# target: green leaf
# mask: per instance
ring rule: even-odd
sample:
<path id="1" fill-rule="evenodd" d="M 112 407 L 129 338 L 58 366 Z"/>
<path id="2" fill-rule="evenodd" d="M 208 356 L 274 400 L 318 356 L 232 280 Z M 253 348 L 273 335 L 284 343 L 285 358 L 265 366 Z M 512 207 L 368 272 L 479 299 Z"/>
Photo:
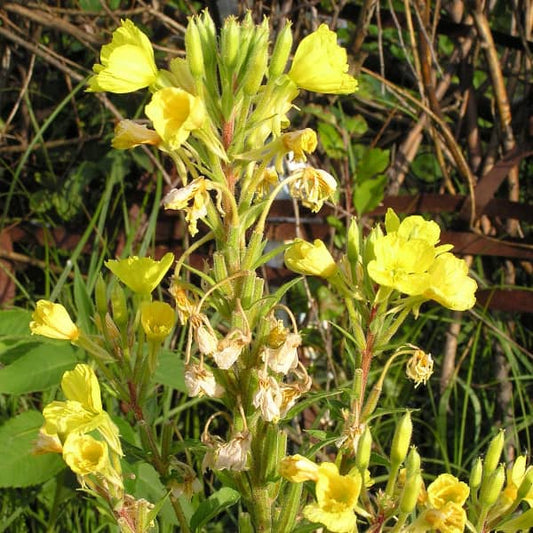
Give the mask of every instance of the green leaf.
<path id="1" fill-rule="evenodd" d="M 368 180 L 359 185 L 358 184 L 354 190 L 353 197 L 353 203 L 357 213 L 359 216 L 370 211 L 379 205 L 383 199 L 385 186 L 387 180 L 385 175 L 380 175 L 371 180 Z"/>
<path id="2" fill-rule="evenodd" d="M 390 154 L 389 150 L 384 150 L 380 148 L 370 148 L 362 147 L 362 150 L 359 150 L 357 166 L 357 171 L 356 184 L 359 185 L 363 184 L 366 180 L 375 179 L 380 174 L 385 171 L 389 164 L 389 160 Z"/>
<path id="3" fill-rule="evenodd" d="M 21 394 L 45 390 L 59 383 L 64 372 L 73 368 L 77 361 L 74 348 L 68 342 L 54 341 L 37 343 L 33 341 L 16 347 L 23 354 L 11 363 L 0 370 L 0 393 L 11 394 Z"/>
<path id="4" fill-rule="evenodd" d="M 169 350 L 161 350 L 158 359 L 158 365 L 156 369 L 154 378 L 157 383 L 171 387 L 181 392 L 187 393 L 187 390 L 184 379 L 184 363 L 179 357 L 177 353 Z"/>
<path id="5" fill-rule="evenodd" d="M 192 530 L 197 531 L 225 509 L 234 505 L 240 500 L 240 493 L 227 487 L 223 487 L 218 491 L 211 495 L 206 501 L 202 502 L 192 517 L 190 524 Z"/>
<path id="6" fill-rule="evenodd" d="M 14 309 L 12 310 L 8 310 L 0 311 L 0 337 L 7 336 L 30 335 L 29 324 L 33 312 L 21 309 Z"/>
<path id="7" fill-rule="evenodd" d="M 357 115 L 353 117 L 346 116 L 343 120 L 343 126 L 352 134 L 357 136 L 361 136 L 366 133 L 368 129 L 368 125 L 365 119 L 362 115 Z"/>
<path id="8" fill-rule="evenodd" d="M 319 122 L 317 128 L 321 144 L 328 156 L 334 159 L 338 159 L 345 156 L 346 152 L 343 139 L 340 133 L 334 125 L 327 123 Z"/>
<path id="9" fill-rule="evenodd" d="M 37 411 L 27 411 L 8 421 L 0 427 L 0 476 L 0 487 L 24 487 L 44 483 L 66 467 L 59 454 L 32 455 L 32 449 L 37 438 L 38 432 L 44 421 L 42 414 Z"/>

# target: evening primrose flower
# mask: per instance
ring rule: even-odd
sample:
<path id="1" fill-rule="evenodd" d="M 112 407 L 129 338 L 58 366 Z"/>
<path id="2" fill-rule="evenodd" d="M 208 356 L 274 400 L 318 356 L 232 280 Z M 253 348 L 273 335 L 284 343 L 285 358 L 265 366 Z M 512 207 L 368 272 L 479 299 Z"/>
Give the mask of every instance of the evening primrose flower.
<path id="1" fill-rule="evenodd" d="M 134 256 L 119 260 L 109 260 L 105 262 L 106 267 L 123 283 L 136 293 L 146 295 L 151 293 L 158 285 L 174 261 L 174 257 L 173 253 L 167 252 L 160 261 L 151 258 Z"/>
<path id="2" fill-rule="evenodd" d="M 67 437 L 63 446 L 63 458 L 72 471 L 77 474 L 83 476 L 94 474 L 104 474 L 111 468 L 109 460 L 107 443 L 100 441 L 89 435 L 74 433 Z"/>
<path id="3" fill-rule="evenodd" d="M 265 370 L 260 370 L 258 373 L 258 388 L 252 400 L 253 405 L 259 409 L 260 409 L 262 418 L 268 422 L 277 422 L 281 415 L 281 407 L 283 400 L 283 396 L 278 382 L 273 376 L 269 376 Z"/>
<path id="4" fill-rule="evenodd" d="M 175 322 L 175 313 L 172 307 L 165 302 L 156 301 L 152 302 L 145 302 L 141 307 L 141 324 L 148 340 L 157 341 L 163 341 L 171 332 Z"/>
<path id="5" fill-rule="evenodd" d="M 122 451 L 117 428 L 108 415 L 102 408 L 99 383 L 91 367 L 85 364 L 79 364 L 71 371 L 65 372 L 61 382 L 61 386 L 67 401 L 53 401 L 44 408 L 43 415 L 45 419 L 44 430 L 46 434 L 52 436 L 56 434 L 63 446 L 71 433 L 85 434 L 97 429 L 109 445 L 117 454 L 122 455 Z"/>
<path id="6" fill-rule="evenodd" d="M 79 338 L 81 331 L 72 321 L 67 311 L 62 305 L 46 300 L 39 300 L 36 305 L 36 308 L 32 315 L 32 320 L 29 325 L 32 334 L 41 335 L 52 339 L 67 340 L 74 342 Z"/>
<path id="7" fill-rule="evenodd" d="M 314 462 L 296 453 L 295 455 L 286 457 L 281 460 L 280 467 L 280 475 L 292 482 L 298 483 L 310 480 L 317 481 L 319 468 Z"/>
<path id="8" fill-rule="evenodd" d="M 184 379 L 187 390 L 189 396 L 194 397 L 199 397 L 206 396 L 210 398 L 219 398 L 223 396 L 224 392 L 224 388 L 216 382 L 214 375 L 211 370 L 200 364 L 190 364 L 186 366 Z"/>
<path id="9" fill-rule="evenodd" d="M 337 466 L 333 463 L 326 462 L 319 464 L 316 485 L 316 493 L 317 503 L 307 505 L 303 510 L 303 514 L 309 521 L 321 523 L 334 533 L 351 533 L 356 530 L 356 515 L 354 511 L 357 505 L 362 483 L 361 475 L 355 470 L 348 475 L 340 475 Z"/>
<path id="10" fill-rule="evenodd" d="M 418 533 L 427 532 L 428 530 L 435 531 L 442 533 L 464 533 L 466 524 L 466 511 L 459 505 L 452 502 L 448 502 L 438 509 L 432 508 L 426 510 L 413 525 L 413 532 Z"/>
<path id="11" fill-rule="evenodd" d="M 251 342 L 251 336 L 246 334 L 238 328 L 233 328 L 227 333 L 225 337 L 218 342 L 216 350 L 211 354 L 218 368 L 225 370 L 229 369 L 237 360 L 245 347 Z"/>
<path id="12" fill-rule="evenodd" d="M 395 233 L 391 233 L 375 240 L 373 249 L 375 258 L 368 263 L 368 273 L 375 282 L 383 286 L 392 288 L 409 295 L 419 295 L 428 289 L 430 282 L 428 271 L 435 258 L 435 248 L 424 239 L 414 239 L 408 240 Z"/>
<path id="13" fill-rule="evenodd" d="M 306 153 L 313 153 L 317 146 L 317 136 L 314 130 L 306 127 L 305 129 L 291 132 L 288 132 L 281 135 L 280 139 L 287 152 L 293 152 L 293 160 L 296 162 L 306 161 Z"/>
<path id="14" fill-rule="evenodd" d="M 208 469 L 215 470 L 228 470 L 240 472 L 248 469 L 247 462 L 248 456 L 251 446 L 251 435 L 249 431 L 246 430 L 236 433 L 228 442 L 223 442 L 219 437 L 214 438 L 210 437 L 206 439 L 203 435 L 202 440 L 209 447 L 202 462 L 202 472 Z"/>
<path id="15" fill-rule="evenodd" d="M 468 276 L 468 266 L 465 261 L 456 257 L 450 253 L 443 253 L 436 258 L 429 269 L 429 287 L 423 292 L 425 297 L 436 301 L 445 307 L 452 310 L 463 311 L 472 308 L 476 303 L 475 293 L 477 289 L 477 284 L 475 280 Z"/>
<path id="16" fill-rule="evenodd" d="M 198 232 L 197 225 L 198 220 L 204 218 L 207 214 L 207 206 L 210 201 L 209 191 L 211 188 L 209 183 L 204 177 L 198 177 L 186 186 L 178 189 L 173 189 L 163 198 L 163 205 L 165 209 L 178 210 L 183 210 L 187 213 L 185 218 L 188 224 L 189 233 L 193 236 Z"/>
<path id="17" fill-rule="evenodd" d="M 334 177 L 326 171 L 308 166 L 304 166 L 295 170 L 290 177 L 294 177 L 298 178 L 290 183 L 289 187 L 291 196 L 296 199 L 300 199 L 303 205 L 309 208 L 315 213 L 319 211 L 325 201 L 332 197 L 336 190 L 337 184 Z"/>
<path id="18" fill-rule="evenodd" d="M 161 142 L 161 138 L 157 132 L 148 128 L 144 125 L 138 123 L 132 120 L 126 119 L 120 121 L 116 126 L 114 132 L 114 136 L 111 143 L 113 148 L 123 150 L 132 148 L 143 144 L 154 145 L 158 146 Z"/>
<path id="19" fill-rule="evenodd" d="M 288 75 L 298 88 L 320 93 L 337 94 L 348 94 L 353 92 L 357 89 L 358 83 L 351 75 L 347 74 L 348 67 L 346 50 L 337 44 L 337 35 L 323 23 L 318 30 L 307 36 L 299 43 Z"/>
<path id="20" fill-rule="evenodd" d="M 96 64 L 92 67 L 95 74 L 89 80 L 89 92 L 107 91 L 115 93 L 129 93 L 153 85 L 157 79 L 158 71 L 155 63 L 153 49 L 149 39 L 131 20 L 123 20 L 121 27 L 114 31 L 111 43 L 103 46 L 100 53 L 101 64 Z"/>
<path id="21" fill-rule="evenodd" d="M 265 347 L 262 353 L 262 358 L 273 372 L 287 374 L 292 369 L 296 368 L 298 364 L 298 348 L 301 344 L 302 340 L 300 335 L 297 333 L 289 333 L 286 334 L 285 340 L 275 347 Z"/>
<path id="22" fill-rule="evenodd" d="M 206 116 L 205 108 L 202 99 L 176 87 L 166 87 L 153 94 L 151 101 L 145 108 L 145 113 L 151 120 L 156 131 L 170 149 L 174 150 L 180 147 L 187 139 L 192 131 L 198 129 L 204 124 Z"/>
<path id="23" fill-rule="evenodd" d="M 470 490 L 467 484 L 458 480 L 455 476 L 446 473 L 438 476 L 427 488 L 427 494 L 429 505 L 434 508 L 439 509 L 443 507 L 447 502 L 452 502 L 462 507 L 469 495 Z"/>
<path id="24" fill-rule="evenodd" d="M 316 239 L 312 244 L 301 239 L 297 239 L 285 250 L 284 259 L 285 263 L 288 268 L 293 271 L 301 274 L 319 276 L 327 279 L 334 275 L 338 269 L 337 265 L 323 241 Z"/>

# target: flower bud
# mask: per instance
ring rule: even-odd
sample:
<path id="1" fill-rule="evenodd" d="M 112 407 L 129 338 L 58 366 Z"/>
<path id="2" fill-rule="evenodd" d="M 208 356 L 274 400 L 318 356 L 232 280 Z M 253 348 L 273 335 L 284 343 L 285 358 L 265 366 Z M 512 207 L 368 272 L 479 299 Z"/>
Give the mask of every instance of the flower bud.
<path id="1" fill-rule="evenodd" d="M 284 71 L 291 51 L 293 40 L 291 25 L 291 21 L 286 21 L 285 25 L 279 33 L 271 56 L 269 68 L 269 78 L 280 76 Z"/>
<path id="2" fill-rule="evenodd" d="M 412 446 L 409 452 L 406 462 L 406 469 L 407 473 L 406 474 L 408 478 L 415 473 L 420 471 L 420 467 L 421 461 L 419 453 L 417 451 L 415 446 Z"/>
<path id="3" fill-rule="evenodd" d="M 97 312 L 101 315 L 105 315 L 108 310 L 107 304 L 106 285 L 101 274 L 99 274 L 96 281 L 95 288 L 95 301 Z"/>
<path id="4" fill-rule="evenodd" d="M 145 302 L 141 307 L 141 324 L 148 340 L 161 342 L 170 334 L 175 323 L 175 313 L 173 308 L 165 302 L 157 301 L 152 302 Z"/>
<path id="5" fill-rule="evenodd" d="M 392 465 L 400 465 L 404 460 L 407 454 L 410 443 L 412 432 L 412 424 L 410 412 L 408 410 L 400 421 L 395 432 L 391 446 L 390 459 Z"/>
<path id="6" fill-rule="evenodd" d="M 230 15 L 225 21 L 220 33 L 220 44 L 222 64 L 230 71 L 234 69 L 240 53 L 240 27 L 235 17 Z"/>
<path id="7" fill-rule="evenodd" d="M 422 478 L 420 472 L 417 472 L 412 475 L 407 474 L 407 477 L 400 501 L 400 513 L 410 514 L 414 509 L 417 503 L 422 485 Z"/>
<path id="8" fill-rule="evenodd" d="M 297 483 L 309 480 L 317 481 L 318 477 L 318 465 L 306 458 L 298 454 L 286 457 L 281 460 L 280 467 L 280 475 L 292 482 Z"/>
<path id="9" fill-rule="evenodd" d="M 470 474 L 469 485 L 472 491 L 477 490 L 481 484 L 483 469 L 482 460 L 478 457 L 473 466 Z"/>
<path id="10" fill-rule="evenodd" d="M 359 244 L 360 235 L 359 226 L 356 218 L 354 216 L 351 221 L 348 229 L 347 238 L 347 253 L 348 259 L 351 264 L 355 264 L 358 262 L 359 254 Z"/>
<path id="11" fill-rule="evenodd" d="M 485 457 L 484 464 L 484 477 L 488 477 L 496 468 L 500 460 L 503 448 L 505 436 L 503 430 L 500 430 L 498 434 L 492 439 L 490 443 Z"/>
<path id="12" fill-rule="evenodd" d="M 120 328 L 128 322 L 128 311 L 126 299 L 124 292 L 121 286 L 115 285 L 112 290 L 111 297 L 111 305 L 113 314 L 113 318 L 115 322 L 118 326 Z"/>
<path id="13" fill-rule="evenodd" d="M 194 18 L 190 18 L 185 35 L 185 41 L 186 55 L 190 71 L 194 78 L 202 78 L 205 72 L 204 64 L 204 60 L 202 48 L 202 44 L 198 27 Z"/>
<path id="14" fill-rule="evenodd" d="M 243 88 L 245 95 L 253 96 L 257 93 L 265 75 L 268 61 L 268 23 L 265 18 L 265 23 L 256 28 L 256 32 L 250 47 L 250 58 L 244 66 L 245 70 L 243 81 Z"/>
<path id="15" fill-rule="evenodd" d="M 356 458 L 356 464 L 360 471 L 360 472 L 364 472 L 368 467 L 370 460 L 371 451 L 372 445 L 372 437 L 369 426 L 367 425 L 360 438 L 358 444 Z"/>
<path id="16" fill-rule="evenodd" d="M 527 472 L 517 490 L 517 500 L 520 501 L 527 498 L 531 491 L 533 484 L 533 468 L 530 467 Z"/>
<path id="17" fill-rule="evenodd" d="M 503 465 L 500 465 L 483 481 L 480 492 L 479 501 L 482 507 L 489 508 L 496 502 L 502 490 L 505 479 L 505 470 Z"/>

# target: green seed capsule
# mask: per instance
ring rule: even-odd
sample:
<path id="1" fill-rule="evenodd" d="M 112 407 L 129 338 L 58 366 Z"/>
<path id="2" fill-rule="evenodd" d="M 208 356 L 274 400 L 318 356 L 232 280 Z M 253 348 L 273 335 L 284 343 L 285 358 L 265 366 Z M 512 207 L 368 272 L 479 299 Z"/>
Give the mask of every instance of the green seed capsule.
<path id="1" fill-rule="evenodd" d="M 410 412 L 408 411 L 402 418 L 399 423 L 396 430 L 391 447 L 390 458 L 392 465 L 399 465 L 404 461 L 408 451 L 412 434 L 412 424 Z"/>
<path id="2" fill-rule="evenodd" d="M 503 448 L 505 436 L 504 435 L 504 431 L 500 430 L 498 434 L 492 439 L 489 445 L 485 458 L 484 463 L 484 467 L 483 471 L 485 477 L 491 474 L 496 468 L 500 460 Z"/>

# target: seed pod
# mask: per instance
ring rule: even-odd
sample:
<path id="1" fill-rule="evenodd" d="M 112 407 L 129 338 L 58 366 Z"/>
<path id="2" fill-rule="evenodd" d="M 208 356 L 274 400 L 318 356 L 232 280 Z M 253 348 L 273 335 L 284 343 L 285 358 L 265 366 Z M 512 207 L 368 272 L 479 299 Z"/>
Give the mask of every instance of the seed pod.
<path id="1" fill-rule="evenodd" d="M 391 447 L 390 458 L 392 465 L 399 465 L 404 461 L 408 451 L 412 433 L 412 424 L 410 412 L 408 410 L 402 418 L 399 423 L 396 430 Z"/>

